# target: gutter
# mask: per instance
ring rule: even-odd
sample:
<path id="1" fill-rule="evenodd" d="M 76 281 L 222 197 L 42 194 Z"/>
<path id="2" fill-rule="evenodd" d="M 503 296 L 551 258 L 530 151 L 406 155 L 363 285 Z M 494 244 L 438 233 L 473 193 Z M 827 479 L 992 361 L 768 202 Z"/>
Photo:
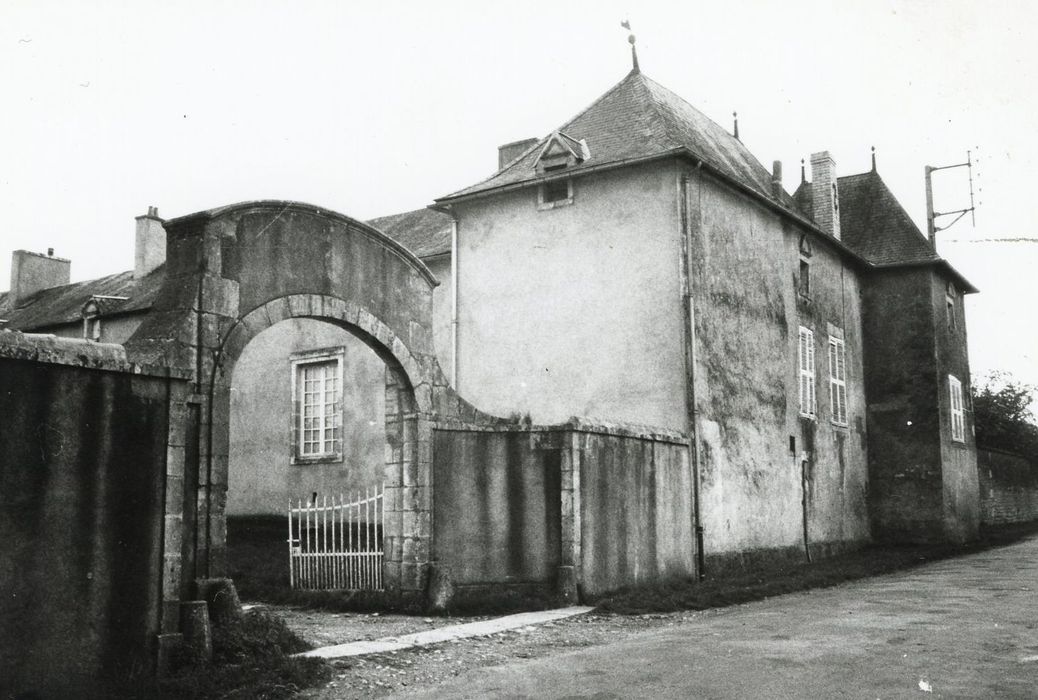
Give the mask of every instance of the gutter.
<path id="1" fill-rule="evenodd" d="M 547 177 L 542 176 L 462 195 L 450 195 L 436 200 L 430 207 L 439 211 L 448 211 L 444 207 L 448 207 L 455 202 L 471 200 L 513 191 L 556 180 L 572 178 L 675 157 L 690 159 L 696 166 L 697 171 L 704 170 L 716 179 L 760 203 L 769 209 L 795 222 L 855 262 L 866 268 L 872 264 L 841 241 L 826 233 L 813 222 L 782 203 L 746 185 L 712 165 L 701 156 L 685 146 L 681 146 L 648 156 L 629 158 L 596 165 L 580 167 Z"/>

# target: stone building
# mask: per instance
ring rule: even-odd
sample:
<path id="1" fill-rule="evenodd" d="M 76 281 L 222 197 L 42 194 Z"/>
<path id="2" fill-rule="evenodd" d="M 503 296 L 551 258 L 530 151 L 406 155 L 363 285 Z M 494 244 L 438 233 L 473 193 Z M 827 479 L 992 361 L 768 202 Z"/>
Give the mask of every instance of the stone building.
<path id="1" fill-rule="evenodd" d="M 840 177 L 828 152 L 811 155 L 811 174 L 791 197 L 782 187 L 780 163 L 769 171 L 731 134 L 636 68 L 590 106 L 549 135 L 503 145 L 494 175 L 415 211 L 350 225 L 351 230 L 377 230 L 418 258 L 433 278 L 430 347 L 452 389 L 481 411 L 540 425 L 595 419 L 687 446 L 688 495 L 668 517 L 700 538 L 681 544 L 708 569 L 750 564 L 759 557 L 822 555 L 880 538 L 902 541 L 970 539 L 977 531 L 978 501 L 963 296 L 977 290 L 934 251 L 875 171 Z M 226 499 L 213 510 L 221 515 L 282 513 L 289 500 L 379 485 L 385 476 L 386 358 L 346 329 L 299 315 L 273 319 L 249 333 L 230 380 Z M 134 345 L 171 307 L 186 255 L 211 256 L 234 289 L 280 275 L 279 289 L 306 291 L 304 253 L 322 270 L 347 269 L 336 251 L 294 246 L 281 224 L 267 231 L 269 253 L 291 262 L 285 269 L 262 268 L 244 247 L 236 206 L 163 221 L 154 208 L 137 219 L 135 270 L 70 284 L 69 260 L 16 250 L 10 291 L 0 297 L 0 316 L 5 328 Z M 223 216 L 228 220 L 220 242 L 198 254 L 176 246 Z M 202 369 L 206 313 L 197 308 L 198 328 L 180 329 Z M 349 284 L 375 284 L 359 270 Z M 407 289 L 393 296 L 404 310 Z M 575 527 L 594 528 L 590 514 Z M 247 319 L 243 291 L 237 313 Z M 278 202 L 255 206 L 277 212 Z"/>

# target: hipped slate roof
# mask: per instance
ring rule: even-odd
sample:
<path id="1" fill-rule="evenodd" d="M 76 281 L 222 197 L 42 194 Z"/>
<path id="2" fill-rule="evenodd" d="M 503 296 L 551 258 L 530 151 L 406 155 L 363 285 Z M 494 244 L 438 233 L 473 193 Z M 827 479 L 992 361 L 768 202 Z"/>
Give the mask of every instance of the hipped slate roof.
<path id="1" fill-rule="evenodd" d="M 934 264 L 945 268 L 968 293 L 977 291 L 967 280 L 938 255 L 925 235 L 921 232 L 876 171 L 838 178 L 841 240 L 874 267 L 908 266 Z M 808 212 L 812 211 L 811 183 L 802 183 L 793 197 L 802 209 Z"/>
<path id="2" fill-rule="evenodd" d="M 421 259 L 451 252 L 451 218 L 446 214 L 426 208 L 373 219 L 367 222 L 410 250 Z"/>
<path id="3" fill-rule="evenodd" d="M 18 308 L 11 308 L 9 292 L 0 292 L 0 319 L 6 319 L 10 328 L 27 330 L 58 326 L 81 321 L 82 308 L 93 296 L 126 297 L 125 301 L 106 299 L 99 304 L 102 316 L 142 311 L 150 308 L 165 278 L 165 264 L 142 278 L 134 279 L 132 270 L 103 277 L 39 291 L 20 303 Z M 427 208 L 378 218 L 367 222 L 410 250 L 421 258 L 450 252 L 450 216 Z"/>
<path id="4" fill-rule="evenodd" d="M 702 160 L 719 173 L 769 199 L 774 199 L 770 174 L 739 140 L 673 92 L 655 82 L 636 69 L 587 108 L 556 131 L 576 141 L 585 140 L 591 157 L 566 170 L 567 175 L 577 175 L 583 171 L 671 154 L 683 153 Z M 488 179 L 437 200 L 445 201 L 539 180 L 535 165 L 539 153 L 552 135 L 548 135 Z M 791 198 L 783 191 L 779 200 L 787 206 L 795 206 Z"/>

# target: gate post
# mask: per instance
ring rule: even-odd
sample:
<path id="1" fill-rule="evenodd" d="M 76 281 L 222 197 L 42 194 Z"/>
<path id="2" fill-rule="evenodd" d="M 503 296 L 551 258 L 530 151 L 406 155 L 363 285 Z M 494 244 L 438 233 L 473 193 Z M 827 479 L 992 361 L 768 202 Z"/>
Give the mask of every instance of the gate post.
<path id="1" fill-rule="evenodd" d="M 580 433 L 574 430 L 564 433 L 562 444 L 560 492 L 561 502 L 560 544 L 561 548 L 557 582 L 557 593 L 562 600 L 568 603 L 578 603 L 580 595 L 581 572 L 580 568 L 581 558 L 581 495 L 580 474 L 581 464 Z"/>

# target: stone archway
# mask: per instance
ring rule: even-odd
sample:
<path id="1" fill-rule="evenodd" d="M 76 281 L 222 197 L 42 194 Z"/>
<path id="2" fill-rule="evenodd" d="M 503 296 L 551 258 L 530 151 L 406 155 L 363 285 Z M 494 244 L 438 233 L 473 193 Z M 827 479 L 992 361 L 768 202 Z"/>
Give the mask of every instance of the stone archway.
<path id="1" fill-rule="evenodd" d="M 458 412 L 465 405 L 451 391 L 432 351 L 432 291 L 437 282 L 422 262 L 404 248 L 367 224 L 322 208 L 291 202 L 247 202 L 167 221 L 167 274 L 149 315 L 126 347 L 136 361 L 160 362 L 192 373 L 194 393 L 184 409 L 186 426 L 183 455 L 170 455 L 167 500 L 183 493 L 181 519 L 167 515 L 165 557 L 168 586 L 176 582 L 182 594 L 189 595 L 192 580 L 225 575 L 226 507 L 230 413 L 230 382 L 235 362 L 250 339 L 279 321 L 294 318 L 319 319 L 345 328 L 372 348 L 387 364 L 386 561 L 384 574 L 387 588 L 405 595 L 421 595 L 431 546 L 431 444 L 433 419 Z"/>
<path id="2" fill-rule="evenodd" d="M 385 458 L 383 478 L 386 508 L 384 542 L 386 561 L 384 574 L 388 590 L 400 589 L 403 564 L 419 566 L 426 562 L 415 560 L 414 554 L 428 550 L 429 516 L 427 478 L 421 478 L 417 450 L 419 413 L 429 414 L 430 405 L 420 406 L 411 380 L 421 372 L 418 362 L 403 343 L 370 312 L 342 299 L 326 295 L 290 295 L 272 300 L 243 317 L 226 333 L 207 392 L 212 428 L 210 474 L 205 483 L 219 485 L 225 494 L 228 483 L 230 435 L 230 393 L 235 364 L 250 341 L 260 333 L 284 320 L 295 319 L 319 320 L 345 329 L 373 349 L 386 366 L 385 399 Z M 225 514 L 210 509 L 202 520 L 210 529 L 226 522 Z M 207 509 L 219 506 L 226 510 L 226 496 L 207 500 Z M 213 549 L 213 532 L 206 535 L 208 548 Z M 410 555 L 405 563 L 404 552 Z M 217 558 L 224 556 L 213 551 Z M 381 340 L 373 333 L 381 333 Z"/>

